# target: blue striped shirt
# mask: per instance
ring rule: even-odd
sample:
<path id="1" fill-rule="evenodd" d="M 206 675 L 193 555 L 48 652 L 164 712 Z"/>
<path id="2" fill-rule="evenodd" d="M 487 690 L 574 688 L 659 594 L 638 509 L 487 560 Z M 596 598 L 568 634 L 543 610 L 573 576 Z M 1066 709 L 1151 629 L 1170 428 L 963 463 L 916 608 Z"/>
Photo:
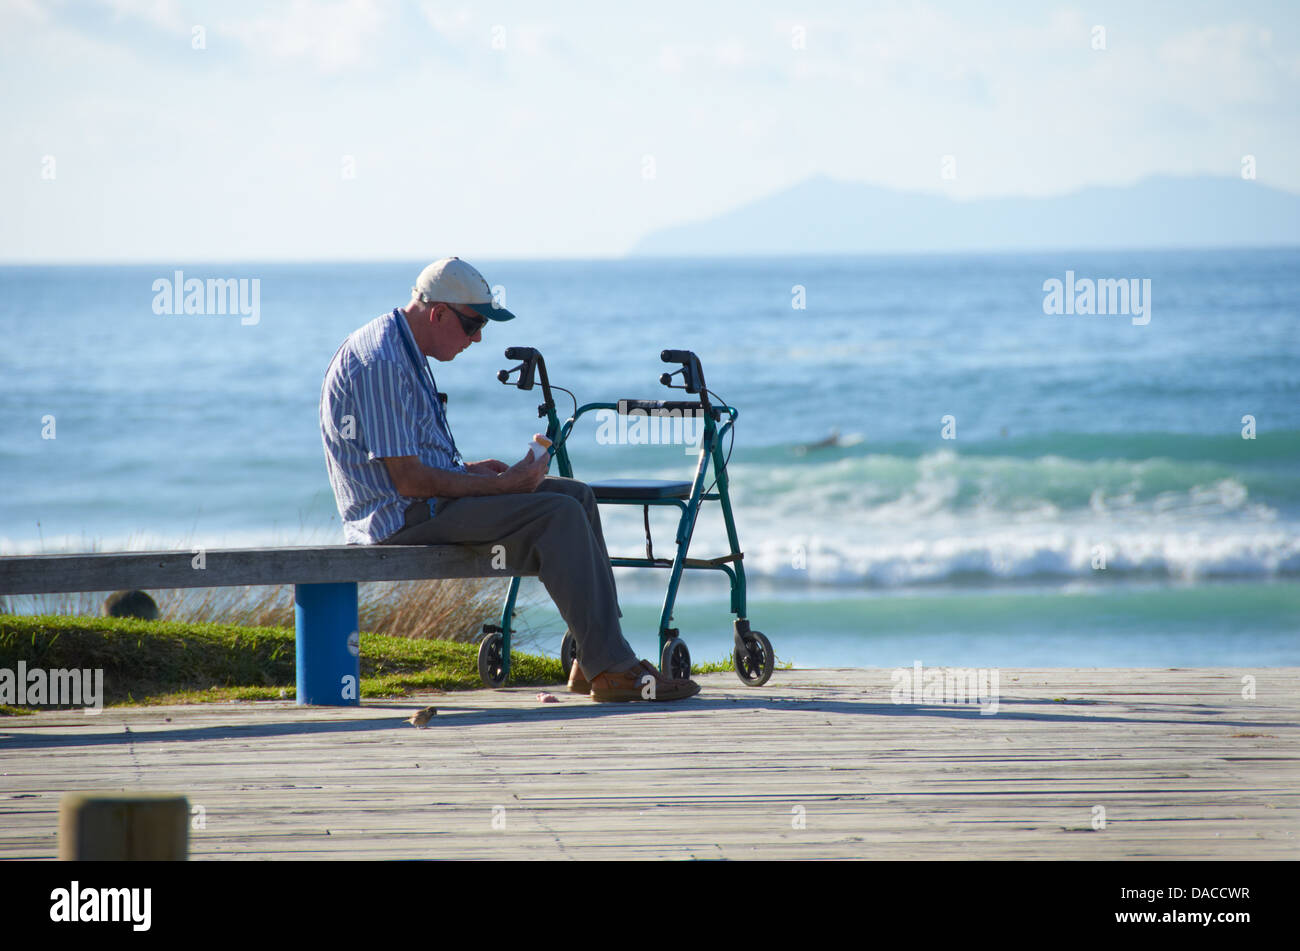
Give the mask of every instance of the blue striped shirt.
<path id="1" fill-rule="evenodd" d="M 461 471 L 465 468 L 450 431 L 427 361 L 418 349 L 404 315 L 396 309 L 361 327 L 344 341 L 328 367 L 321 392 L 320 422 L 327 469 L 348 544 L 375 544 L 403 528 L 406 508 L 416 500 L 399 495 L 382 460 L 388 457 L 415 456 L 428 467 Z"/>

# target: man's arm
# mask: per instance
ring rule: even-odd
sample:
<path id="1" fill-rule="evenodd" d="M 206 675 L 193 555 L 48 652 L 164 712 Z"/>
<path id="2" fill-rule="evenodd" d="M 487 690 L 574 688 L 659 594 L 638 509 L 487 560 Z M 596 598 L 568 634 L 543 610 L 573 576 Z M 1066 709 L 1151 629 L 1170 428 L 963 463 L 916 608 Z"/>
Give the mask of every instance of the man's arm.
<path id="1" fill-rule="evenodd" d="M 506 463 L 493 459 L 465 463 L 464 467 L 468 472 L 481 475 L 495 475 L 506 471 L 509 467 Z"/>
<path id="2" fill-rule="evenodd" d="M 423 465 L 416 456 L 384 457 L 383 461 L 398 493 L 408 498 L 449 498 L 533 492 L 544 477 L 551 457 L 544 453 L 541 458 L 534 460 L 529 456 L 498 474 L 490 475 L 439 469 Z"/>

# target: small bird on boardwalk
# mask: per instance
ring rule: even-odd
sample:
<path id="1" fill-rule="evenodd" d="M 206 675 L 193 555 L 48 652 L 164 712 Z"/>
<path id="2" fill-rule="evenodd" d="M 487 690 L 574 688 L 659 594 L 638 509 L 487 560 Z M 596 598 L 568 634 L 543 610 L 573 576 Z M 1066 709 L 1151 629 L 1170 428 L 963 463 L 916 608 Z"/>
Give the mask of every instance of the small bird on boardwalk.
<path id="1" fill-rule="evenodd" d="M 437 713 L 436 707 L 431 706 L 419 711 L 413 715 L 406 721 L 416 727 L 422 729 L 426 728 L 427 724 Z"/>

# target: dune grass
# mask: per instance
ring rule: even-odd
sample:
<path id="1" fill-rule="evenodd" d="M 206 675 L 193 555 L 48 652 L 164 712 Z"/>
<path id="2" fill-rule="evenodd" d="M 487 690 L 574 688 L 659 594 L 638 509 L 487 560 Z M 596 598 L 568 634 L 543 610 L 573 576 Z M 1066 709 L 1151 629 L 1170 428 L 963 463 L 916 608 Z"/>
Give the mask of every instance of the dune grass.
<path id="1" fill-rule="evenodd" d="M 455 579 L 362 583 L 358 591 L 360 625 L 364 631 L 418 638 L 433 638 L 467 643 L 475 640 L 485 622 L 498 621 L 508 584 L 506 579 Z M 175 589 L 149 592 L 158 605 L 162 620 L 190 623 L 212 623 L 250 627 L 292 627 L 294 623 L 293 585 L 235 586 L 200 589 Z M 83 593 L 0 597 L 0 614 L 57 615 L 91 617 L 100 615 L 105 593 Z"/>

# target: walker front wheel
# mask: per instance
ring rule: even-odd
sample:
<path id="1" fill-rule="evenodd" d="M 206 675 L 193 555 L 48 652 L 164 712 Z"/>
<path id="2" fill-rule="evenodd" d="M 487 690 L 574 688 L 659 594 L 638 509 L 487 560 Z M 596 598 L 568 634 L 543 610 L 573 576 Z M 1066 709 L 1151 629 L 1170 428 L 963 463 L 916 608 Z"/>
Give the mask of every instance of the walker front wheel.
<path id="1" fill-rule="evenodd" d="M 691 672 L 691 659 L 689 651 L 684 641 L 675 637 L 670 639 L 665 643 L 661 656 L 660 670 L 667 677 L 671 679 L 689 679 Z"/>
<path id="2" fill-rule="evenodd" d="M 745 651 L 737 647 L 733 654 L 737 676 L 744 684 L 755 687 L 764 685 L 771 677 L 774 667 L 774 656 L 770 640 L 759 631 L 749 631 L 742 635 Z"/>
<path id="3" fill-rule="evenodd" d="M 486 686 L 497 688 L 502 686 L 506 679 L 504 655 L 504 638 L 500 632 L 491 632 L 480 643 L 478 653 L 478 669 L 481 679 Z"/>
<path id="4" fill-rule="evenodd" d="M 577 651 L 576 639 L 570 631 L 566 630 L 561 643 L 560 652 L 560 660 L 565 678 L 569 677 L 573 665 L 576 661 Z"/>

